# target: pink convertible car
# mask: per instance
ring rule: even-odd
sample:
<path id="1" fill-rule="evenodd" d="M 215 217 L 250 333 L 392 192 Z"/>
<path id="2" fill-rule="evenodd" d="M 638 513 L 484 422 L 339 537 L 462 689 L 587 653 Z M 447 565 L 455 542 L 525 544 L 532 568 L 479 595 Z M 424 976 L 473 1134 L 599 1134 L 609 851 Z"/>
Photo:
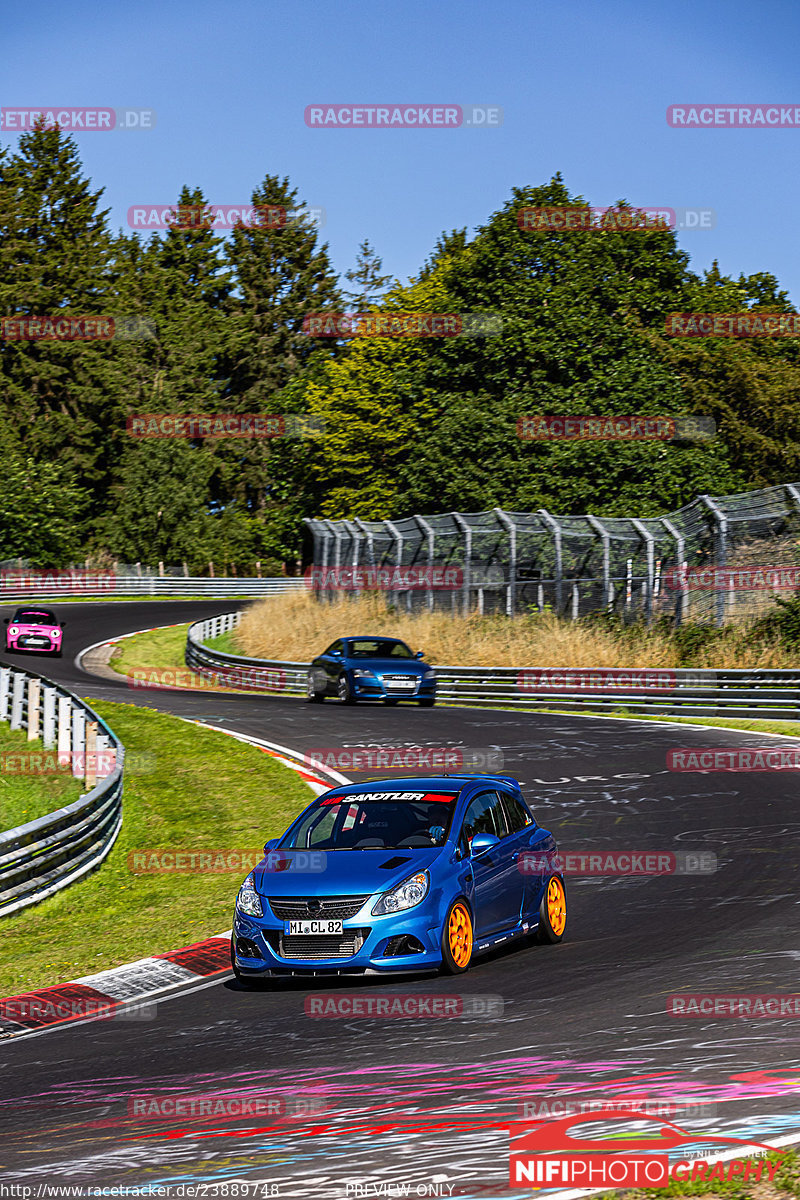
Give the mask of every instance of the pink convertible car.
<path id="1" fill-rule="evenodd" d="M 60 658 L 62 651 L 62 631 L 66 623 L 58 620 L 52 610 L 36 607 L 21 607 L 16 609 L 12 617 L 3 619 L 6 626 L 6 652 L 27 651 L 50 653 Z"/>

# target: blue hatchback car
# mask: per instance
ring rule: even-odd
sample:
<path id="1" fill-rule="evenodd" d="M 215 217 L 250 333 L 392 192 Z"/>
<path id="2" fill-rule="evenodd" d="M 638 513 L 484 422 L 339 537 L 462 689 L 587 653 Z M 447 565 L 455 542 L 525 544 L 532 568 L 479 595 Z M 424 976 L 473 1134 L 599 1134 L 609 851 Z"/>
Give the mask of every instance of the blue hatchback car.
<path id="1" fill-rule="evenodd" d="M 352 704 L 361 699 L 378 700 L 394 706 L 401 700 L 415 701 L 422 706 L 434 706 L 436 696 L 436 676 L 432 666 L 421 661 L 424 652 L 414 653 L 403 640 L 381 636 L 339 638 L 311 662 L 307 679 L 307 700 L 313 703 L 321 703 L 329 696 L 336 696 L 344 704 Z"/>
<path id="2" fill-rule="evenodd" d="M 295 819 L 283 836 L 266 843 L 264 859 L 244 881 L 236 901 L 231 948 L 232 965 L 238 980 L 291 975 L 356 975 L 434 970 L 455 974 L 465 971 L 476 954 L 508 941 L 536 935 L 540 941 L 560 942 L 566 927 L 566 893 L 553 834 L 539 827 L 523 798 L 517 781 L 506 775 L 445 775 L 343 785 L 322 794 Z"/>

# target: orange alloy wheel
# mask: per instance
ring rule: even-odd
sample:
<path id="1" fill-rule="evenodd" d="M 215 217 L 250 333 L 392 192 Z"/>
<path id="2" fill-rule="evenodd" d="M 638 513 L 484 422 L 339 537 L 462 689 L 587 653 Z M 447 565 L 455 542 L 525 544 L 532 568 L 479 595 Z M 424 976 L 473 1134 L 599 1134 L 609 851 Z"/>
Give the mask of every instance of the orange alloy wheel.
<path id="1" fill-rule="evenodd" d="M 559 937 L 563 934 L 566 923 L 566 894 L 562 883 L 558 878 L 552 877 L 549 883 L 547 894 L 547 910 L 551 926 L 554 934 Z"/>
<path id="2" fill-rule="evenodd" d="M 473 943 L 473 935 L 471 918 L 468 910 L 464 904 L 459 902 L 455 904 L 450 914 L 448 925 L 448 944 L 454 963 L 458 968 L 463 969 L 469 964 L 472 953 Z"/>

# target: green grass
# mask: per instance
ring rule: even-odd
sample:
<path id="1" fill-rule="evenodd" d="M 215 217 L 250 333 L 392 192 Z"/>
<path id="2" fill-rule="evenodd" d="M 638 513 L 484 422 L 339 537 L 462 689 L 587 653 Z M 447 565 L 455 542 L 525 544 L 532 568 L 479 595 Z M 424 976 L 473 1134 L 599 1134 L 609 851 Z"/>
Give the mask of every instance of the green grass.
<path id="1" fill-rule="evenodd" d="M 123 828 L 110 855 L 99 870 L 42 903 L 0 921 L 0 997 L 54 984 L 197 941 L 230 928 L 235 894 L 246 871 L 145 874 L 132 874 L 127 856 L 151 848 L 211 849 L 257 851 L 312 799 L 312 792 L 296 775 L 259 750 L 227 736 L 145 708 L 105 702 L 91 702 L 143 768 L 126 777 Z"/>
<path id="2" fill-rule="evenodd" d="M 25 762 L 20 763 L 7 756 L 45 754 L 41 740 L 27 741 L 27 730 L 11 731 L 7 723 L 0 722 L 0 831 L 6 831 L 50 813 L 80 798 L 86 792 L 82 781 L 74 779 L 68 766 L 57 768 L 54 774 L 15 773 Z M 48 765 L 53 762 L 54 752 L 47 752 Z"/>
<path id="3" fill-rule="evenodd" d="M 208 639 L 205 644 L 221 652 L 241 656 L 243 655 L 241 648 L 234 643 L 233 636 L 233 631 L 221 634 L 216 637 Z"/>

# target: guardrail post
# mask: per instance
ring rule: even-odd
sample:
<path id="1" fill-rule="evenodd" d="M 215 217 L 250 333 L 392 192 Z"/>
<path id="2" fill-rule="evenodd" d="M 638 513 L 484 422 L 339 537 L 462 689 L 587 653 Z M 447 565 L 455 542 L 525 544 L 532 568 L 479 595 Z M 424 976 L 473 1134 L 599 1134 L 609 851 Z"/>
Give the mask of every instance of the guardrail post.
<path id="1" fill-rule="evenodd" d="M 23 703 L 25 684 L 25 675 L 14 671 L 13 676 L 10 730 L 18 730 L 22 728 L 23 722 Z"/>
<path id="2" fill-rule="evenodd" d="M 431 525 L 421 516 L 415 514 L 414 518 L 420 529 L 425 533 L 427 542 L 428 550 L 429 586 L 427 598 L 427 607 L 431 612 L 434 608 L 434 596 L 432 583 L 435 552 L 435 534 Z"/>
<path id="3" fill-rule="evenodd" d="M 7 666 L 0 669 L 0 720 L 4 721 L 8 721 L 8 716 L 10 692 L 11 670 Z"/>
<path id="4" fill-rule="evenodd" d="M 402 567 L 403 543 L 403 537 L 391 521 L 386 520 L 382 523 L 390 532 L 396 544 L 396 565 L 398 569 Z M 393 593 L 394 603 L 398 604 L 398 591 L 394 588 Z"/>
<path id="5" fill-rule="evenodd" d="M 43 688 L 42 725 L 42 738 L 45 749 L 50 749 L 54 747 L 56 740 L 56 723 L 55 719 L 56 703 L 56 688 L 47 685 Z"/>
<path id="6" fill-rule="evenodd" d="M 98 724 L 94 721 L 87 721 L 85 725 L 85 772 L 84 776 L 86 790 L 91 791 L 97 784 L 97 742 Z"/>
<path id="7" fill-rule="evenodd" d="M 28 684 L 27 741 L 37 740 L 39 735 L 40 704 L 41 694 L 41 681 L 30 677 Z"/>
<path id="8" fill-rule="evenodd" d="M 57 752 L 59 765 L 72 765 L 71 744 L 71 721 L 72 699 L 67 696 L 58 696 L 58 719 Z"/>
<path id="9" fill-rule="evenodd" d="M 85 755 L 86 743 L 85 732 L 86 724 L 85 713 L 76 706 L 72 706 L 71 742 L 72 762 L 72 773 L 74 778 L 83 778 L 85 773 Z"/>

